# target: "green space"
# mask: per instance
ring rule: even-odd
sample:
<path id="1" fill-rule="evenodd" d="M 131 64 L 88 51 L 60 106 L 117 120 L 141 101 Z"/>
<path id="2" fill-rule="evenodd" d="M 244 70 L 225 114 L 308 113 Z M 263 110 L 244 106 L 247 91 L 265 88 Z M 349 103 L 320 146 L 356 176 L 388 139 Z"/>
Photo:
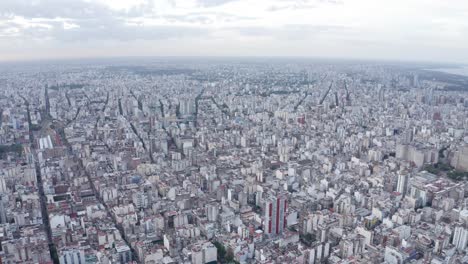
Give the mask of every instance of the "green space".
<path id="1" fill-rule="evenodd" d="M 212 242 L 217 249 L 217 251 L 218 259 L 219 263 L 237 263 L 234 259 L 234 254 L 232 249 L 230 248 L 226 249 L 224 245 L 217 241 Z"/>
<path id="2" fill-rule="evenodd" d="M 457 181 L 468 180 L 468 172 L 462 172 L 453 170 L 453 171 L 448 172 L 447 176 L 453 180 Z"/>
<path id="3" fill-rule="evenodd" d="M 315 243 L 316 239 L 315 235 L 308 233 L 306 234 L 301 234 L 300 237 L 300 241 L 304 244 L 308 246 L 311 246 L 314 241 Z"/>
<path id="4" fill-rule="evenodd" d="M 19 155 L 21 155 L 23 152 L 23 148 L 21 144 L 13 144 L 11 145 L 0 145 L 0 158 L 2 158 L 8 153 L 16 153 Z"/>
<path id="5" fill-rule="evenodd" d="M 451 179 L 455 181 L 468 180 L 468 172 L 463 172 L 455 170 L 453 167 L 448 164 L 442 163 L 441 162 L 434 164 L 428 165 L 423 169 L 431 173 L 439 176 L 443 176 L 445 175 Z"/>
<path id="6" fill-rule="evenodd" d="M 32 124 L 31 126 L 31 130 L 34 131 L 40 131 L 42 127 L 40 125 Z"/>

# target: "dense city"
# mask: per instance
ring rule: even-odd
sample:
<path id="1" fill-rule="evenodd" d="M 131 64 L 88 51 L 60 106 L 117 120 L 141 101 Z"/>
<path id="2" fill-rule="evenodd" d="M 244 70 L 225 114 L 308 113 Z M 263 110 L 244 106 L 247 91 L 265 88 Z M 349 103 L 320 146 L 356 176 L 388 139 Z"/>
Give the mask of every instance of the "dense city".
<path id="1" fill-rule="evenodd" d="M 149 60 L 30 63 L 11 63 L 0 66 L 0 263 L 59 263 L 63 264 L 124 263 L 292 263 L 309 264 L 380 263 L 399 264 L 408 263 L 455 264 L 468 262 L 468 77 L 434 71 L 428 66 L 379 62 L 278 59 L 159 59 Z"/>

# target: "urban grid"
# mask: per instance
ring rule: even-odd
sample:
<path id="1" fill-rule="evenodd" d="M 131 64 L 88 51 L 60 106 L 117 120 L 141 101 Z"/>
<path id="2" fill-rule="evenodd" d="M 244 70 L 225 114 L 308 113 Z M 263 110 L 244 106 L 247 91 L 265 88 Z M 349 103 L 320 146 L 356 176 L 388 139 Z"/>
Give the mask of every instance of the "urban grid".
<path id="1" fill-rule="evenodd" d="M 124 263 L 290 263 L 311 264 L 378 263 L 401 264 L 405 263 L 460 264 L 468 262 L 468 77 L 437 71 L 433 66 L 388 62 L 258 58 L 162 58 L 5 64 L 0 68 L 0 263 L 59 263 L 63 264 Z"/>

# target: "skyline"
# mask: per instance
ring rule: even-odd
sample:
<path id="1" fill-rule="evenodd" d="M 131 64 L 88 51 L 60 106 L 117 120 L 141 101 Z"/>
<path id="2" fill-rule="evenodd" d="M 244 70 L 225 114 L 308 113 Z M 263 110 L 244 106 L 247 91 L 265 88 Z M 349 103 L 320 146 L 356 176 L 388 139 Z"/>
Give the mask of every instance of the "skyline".
<path id="1" fill-rule="evenodd" d="M 468 63 L 468 3 L 459 0 L 447 2 L 438 0 L 424 1 L 419 0 L 386 2 L 382 1 L 358 0 L 329 1 L 323 0 L 280 0 L 268 1 L 214 0 L 181 1 L 177 0 L 101 1 L 75 0 L 65 1 L 51 0 L 31 2 L 6 0 L 0 4 L 0 61 L 21 61 L 28 60 L 155 56 L 226 57 L 292 57 L 405 61 Z"/>
<path id="2" fill-rule="evenodd" d="M 0 227 L 4 229 L 0 257 L 1 263 L 174 264 L 262 264 L 266 263 L 335 264 L 468 263 L 468 77 L 421 69 L 417 64 L 297 60 L 149 59 L 140 60 L 85 60 L 57 63 L 12 63 L 1 67 L 0 124 Z"/>

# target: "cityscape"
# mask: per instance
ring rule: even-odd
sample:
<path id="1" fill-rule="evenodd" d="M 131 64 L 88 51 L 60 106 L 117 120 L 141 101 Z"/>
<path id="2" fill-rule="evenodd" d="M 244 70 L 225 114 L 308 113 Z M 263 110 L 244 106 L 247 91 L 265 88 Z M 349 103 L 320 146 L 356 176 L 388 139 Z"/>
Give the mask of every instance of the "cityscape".
<path id="1" fill-rule="evenodd" d="M 468 0 L 0 0 L 0 264 L 468 264 Z"/>
<path id="2" fill-rule="evenodd" d="M 423 65 L 325 60 L 273 59 L 180 59 L 154 58 L 141 61 L 125 60 L 36 64 L 5 64 L 2 70 L 0 106 L 1 112 L 0 141 L 1 145 L 0 182 L 1 263 L 325 263 L 468 263 L 468 221 L 468 77 L 424 69 Z"/>

